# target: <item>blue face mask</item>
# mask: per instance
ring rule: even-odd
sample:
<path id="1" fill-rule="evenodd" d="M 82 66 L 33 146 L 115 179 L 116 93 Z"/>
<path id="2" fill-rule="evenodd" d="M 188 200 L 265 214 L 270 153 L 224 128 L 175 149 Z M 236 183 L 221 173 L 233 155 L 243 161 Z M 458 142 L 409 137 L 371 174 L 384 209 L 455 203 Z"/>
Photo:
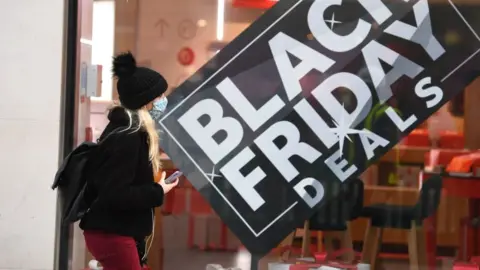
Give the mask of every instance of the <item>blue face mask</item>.
<path id="1" fill-rule="evenodd" d="M 165 112 L 165 111 L 167 107 L 168 101 L 169 100 L 165 97 L 162 98 L 157 100 L 153 102 L 153 107 L 149 112 L 154 120 L 155 119 L 156 119 Z"/>

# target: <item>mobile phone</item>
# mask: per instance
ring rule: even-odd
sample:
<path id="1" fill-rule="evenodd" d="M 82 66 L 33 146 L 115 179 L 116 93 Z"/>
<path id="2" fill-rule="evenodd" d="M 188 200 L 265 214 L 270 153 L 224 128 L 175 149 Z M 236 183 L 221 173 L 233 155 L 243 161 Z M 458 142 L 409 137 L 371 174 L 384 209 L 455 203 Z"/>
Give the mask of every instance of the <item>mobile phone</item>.
<path id="1" fill-rule="evenodd" d="M 179 177 L 183 175 L 184 174 L 180 171 L 177 171 L 175 172 L 166 179 L 165 180 L 164 182 L 167 184 L 171 184 L 171 183 L 175 182 L 175 180 Z"/>

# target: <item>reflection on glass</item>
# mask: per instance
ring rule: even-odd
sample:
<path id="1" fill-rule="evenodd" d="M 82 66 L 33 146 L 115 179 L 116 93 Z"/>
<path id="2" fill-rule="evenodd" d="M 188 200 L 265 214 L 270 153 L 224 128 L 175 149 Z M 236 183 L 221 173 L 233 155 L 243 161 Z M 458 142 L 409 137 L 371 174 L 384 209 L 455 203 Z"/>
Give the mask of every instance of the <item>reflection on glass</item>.
<path id="1" fill-rule="evenodd" d="M 464 147 L 468 144 L 473 149 L 480 147 L 480 133 L 475 133 L 475 118 L 480 115 L 479 104 L 465 100 L 463 93 L 458 96 L 425 121 L 360 176 L 362 191 L 361 204 L 371 207 L 377 217 L 383 213 L 386 220 L 400 224 L 378 224 L 377 228 L 367 227 L 367 218 L 359 218 L 348 215 L 339 208 L 342 204 L 335 205 L 316 216 L 318 220 L 311 220 L 317 228 L 300 223 L 296 234 L 282 244 L 298 247 L 289 257 L 290 261 L 304 251 L 305 256 L 331 248 L 333 243 L 352 247 L 359 252 L 364 250 L 365 244 L 374 241 L 365 237 L 367 229 L 378 238 L 380 225 L 384 226 L 382 244 L 377 252 L 383 257 L 381 263 L 385 269 L 407 269 L 410 264 L 408 249 L 410 243 L 404 232 L 395 229 L 403 226 L 401 215 L 417 215 L 425 224 L 437 221 L 435 240 L 427 242 L 423 250 L 431 252 L 431 244 L 439 245 L 437 255 L 453 258 L 457 253 L 463 261 L 480 251 L 480 247 L 470 250 L 470 244 L 465 237 L 475 239 L 470 232 L 475 228 L 469 220 L 480 215 L 474 211 L 478 203 L 469 189 L 476 190 L 476 182 L 480 172 L 480 158 Z M 175 1 L 118 1 L 116 5 L 115 31 L 114 42 L 111 47 L 107 41 L 97 46 L 96 38 L 108 38 L 108 35 L 96 35 L 95 31 L 114 26 L 106 21 L 99 26 L 94 22 L 93 59 L 99 55 L 111 57 L 109 51 L 95 51 L 106 46 L 116 51 L 130 49 L 147 65 L 164 73 L 173 88 L 185 82 L 195 70 L 200 68 L 211 59 L 223 55 L 218 53 L 264 12 L 241 0 L 244 8 L 232 7 L 230 1 L 218 0 L 211 4 L 195 0 Z M 228 266 L 234 265 L 243 269 L 249 264 L 242 253 L 241 260 L 237 255 L 240 244 L 226 227 L 220 222 L 211 208 L 191 186 L 187 180 L 175 195 L 175 203 L 178 211 L 177 218 L 167 218 L 156 230 L 164 239 L 165 256 L 161 258 L 165 269 L 199 269 L 210 263 Z M 246 98 L 257 97 L 260 105 L 282 89 L 282 85 L 270 80 L 277 75 L 274 65 L 266 61 L 244 71 L 256 74 L 255 80 L 246 80 L 252 77 L 239 72 L 235 82 L 239 88 L 245 89 Z M 408 80 L 401 79 L 392 87 L 395 96 L 383 106 L 377 106 L 365 121 L 365 128 L 390 122 L 385 112 L 388 107 L 401 110 L 419 105 L 404 99 L 402 92 L 413 91 L 415 85 L 410 85 Z M 448 30 L 449 20 L 440 15 L 432 17 L 432 25 L 442 25 L 443 33 L 439 33 L 440 42 L 448 48 L 469 47 L 465 42 L 465 36 L 470 34 L 467 28 L 464 32 Z M 426 57 L 421 47 L 403 46 L 394 36 L 385 36 L 380 41 L 407 58 L 420 62 Z M 349 112 L 356 107 L 357 101 L 349 89 L 339 88 L 333 93 Z M 363 59 L 359 58 L 344 68 L 371 86 L 370 74 L 362 67 Z M 186 46 L 191 47 L 195 54 L 195 62 L 189 66 L 181 66 L 176 59 L 177 51 Z M 322 75 L 311 73 L 301 79 L 302 89 L 307 95 L 321 83 Z M 443 184 L 454 188 L 437 199 L 438 187 L 433 181 L 430 186 L 425 185 L 427 179 L 440 173 L 446 174 Z M 178 24 L 185 19 L 190 19 L 197 28 L 197 36 L 190 38 L 182 37 L 178 32 Z M 333 241 L 334 236 L 322 225 L 342 219 L 347 219 L 340 231 L 344 238 Z M 479 5 L 459 6 L 459 10 L 469 18 L 473 18 L 479 11 Z M 428 220 L 424 215 L 429 208 L 423 209 L 421 203 L 438 203 L 437 214 Z M 450 13 L 450 5 L 432 4 L 430 8 L 436 14 Z M 429 227 L 423 226 L 424 232 L 415 229 L 408 232 L 421 238 Z M 317 45 L 312 33 L 302 33 L 304 38 Z M 165 169 L 170 172 L 176 171 L 172 162 L 164 162 Z M 153 25 L 160 19 L 165 21 L 162 31 Z M 169 100 L 169 107 L 174 106 L 183 100 L 184 96 L 175 100 Z M 399 132 L 386 129 L 380 132 L 401 136 Z M 191 83 L 203 79 L 206 74 L 197 74 Z M 161 248 L 157 247 L 150 256 L 159 257 Z M 103 89 L 110 88 L 108 78 L 104 78 Z M 208 251 L 229 249 L 229 253 L 213 253 Z M 414 17 L 407 17 L 404 22 L 414 25 Z M 459 71 L 462 76 L 475 79 L 477 74 L 464 74 Z M 274 262 L 278 256 L 270 255 L 265 260 Z M 207 229 L 214 226 L 219 227 L 218 234 Z M 344 202 L 353 202 L 353 195 L 345 198 Z M 480 85 L 474 82 L 475 89 L 478 93 Z M 341 254 L 349 258 L 358 254 Z M 473 142 L 466 142 L 466 137 L 473 138 Z M 104 65 L 105 71 L 109 69 L 106 61 Z M 409 220 L 409 226 L 418 220 Z M 212 62 L 212 70 L 218 67 Z M 462 177 L 450 177 L 452 173 Z M 475 30 L 478 23 L 473 22 Z M 227 247 L 232 241 L 235 245 Z"/>

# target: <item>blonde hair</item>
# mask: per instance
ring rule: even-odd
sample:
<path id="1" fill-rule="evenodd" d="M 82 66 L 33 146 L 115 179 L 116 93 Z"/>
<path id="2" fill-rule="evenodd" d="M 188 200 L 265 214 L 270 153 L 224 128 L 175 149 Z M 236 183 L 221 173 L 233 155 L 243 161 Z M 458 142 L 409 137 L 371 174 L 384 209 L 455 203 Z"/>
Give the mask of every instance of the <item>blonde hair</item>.
<path id="1" fill-rule="evenodd" d="M 161 163 L 159 147 L 159 136 L 157 132 L 155 127 L 155 123 L 150 114 L 145 106 L 137 110 L 130 110 L 124 107 L 117 103 L 114 103 L 110 110 L 114 109 L 116 107 L 122 107 L 128 115 L 129 121 L 129 125 L 125 130 L 131 130 L 132 133 L 142 130 L 146 132 L 148 136 L 149 152 L 149 159 L 152 165 L 154 175 L 156 175 L 161 168 Z M 138 122 L 134 128 L 133 116 L 135 113 L 138 117 Z"/>

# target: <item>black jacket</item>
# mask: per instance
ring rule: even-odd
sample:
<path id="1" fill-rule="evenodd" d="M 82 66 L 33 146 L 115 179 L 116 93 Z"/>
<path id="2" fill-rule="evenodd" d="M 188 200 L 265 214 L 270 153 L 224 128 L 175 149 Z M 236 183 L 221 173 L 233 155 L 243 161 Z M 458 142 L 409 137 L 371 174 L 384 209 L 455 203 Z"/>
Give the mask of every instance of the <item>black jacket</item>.
<path id="1" fill-rule="evenodd" d="M 154 181 L 152 166 L 149 160 L 148 145 L 148 135 L 142 130 L 136 132 L 126 131 L 118 132 L 119 127 L 127 128 L 129 123 L 128 117 L 122 108 L 116 108 L 107 115 L 110 121 L 101 136 L 98 151 L 90 161 L 87 177 L 87 189 L 85 197 L 87 203 L 92 203 L 90 210 L 81 220 L 80 227 L 84 230 L 94 230 L 126 236 L 131 236 L 137 239 L 141 239 L 151 234 L 153 220 L 154 208 L 162 205 L 164 195 L 163 188 Z M 134 117 L 133 122 L 134 129 L 137 122 Z M 105 136 L 115 130 L 109 137 Z"/>

